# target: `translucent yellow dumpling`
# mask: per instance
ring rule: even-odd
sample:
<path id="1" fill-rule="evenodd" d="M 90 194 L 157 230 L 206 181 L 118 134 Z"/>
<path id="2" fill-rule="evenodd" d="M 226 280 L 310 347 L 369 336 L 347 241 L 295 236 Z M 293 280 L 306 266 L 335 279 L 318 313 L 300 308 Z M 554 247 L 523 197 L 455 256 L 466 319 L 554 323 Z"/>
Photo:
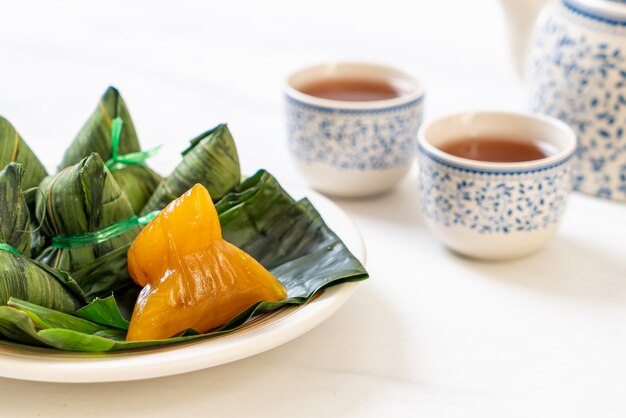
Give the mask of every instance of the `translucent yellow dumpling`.
<path id="1" fill-rule="evenodd" d="M 128 269 L 133 280 L 143 288 L 136 302 L 127 337 L 128 341 L 148 340 L 169 338 L 189 328 L 205 333 L 224 324 L 249 307 L 260 301 L 279 301 L 287 296 L 284 286 L 259 263 L 246 253 L 223 239 L 216 209 L 206 188 L 198 184 L 183 195 L 169 204 L 136 238 L 128 253 Z"/>

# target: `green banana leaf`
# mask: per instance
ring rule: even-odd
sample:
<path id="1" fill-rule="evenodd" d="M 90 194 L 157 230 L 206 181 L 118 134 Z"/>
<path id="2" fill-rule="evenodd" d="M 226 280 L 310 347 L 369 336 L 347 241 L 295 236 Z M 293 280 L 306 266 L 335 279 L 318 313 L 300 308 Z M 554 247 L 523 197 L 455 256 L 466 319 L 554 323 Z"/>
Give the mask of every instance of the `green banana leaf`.
<path id="1" fill-rule="evenodd" d="M 170 175 L 159 185 L 140 213 L 144 215 L 153 211 L 162 209 L 193 186 L 198 183 L 206 187 L 214 201 L 218 200 L 228 192 L 238 185 L 241 179 L 239 160 L 234 141 L 227 125 L 221 124 L 191 140 L 191 145 L 182 153 L 183 159 Z"/>
<path id="2" fill-rule="evenodd" d="M 224 239 L 247 252 L 272 272 L 287 288 L 289 297 L 300 298 L 300 302 L 304 302 L 317 291 L 330 283 L 349 281 L 366 273 L 361 264 L 349 251 L 338 237 L 325 223 L 311 203 L 306 199 L 296 202 L 282 188 L 276 179 L 265 170 L 261 170 L 241 184 L 236 192 L 216 204 Z"/>
<path id="3" fill-rule="evenodd" d="M 63 312 L 71 312 L 82 305 L 80 293 L 71 277 L 62 272 L 56 271 L 29 258 L 30 250 L 30 226 L 29 212 L 21 187 L 24 171 L 21 165 L 16 163 L 9 163 L 0 173 L 0 236 L 0 242 L 14 248 L 15 253 L 6 249 L 0 250 L 0 305 L 4 305 L 12 296 Z"/>
<path id="4" fill-rule="evenodd" d="M 101 98 L 97 107 L 66 151 L 59 169 L 74 165 L 95 151 L 106 161 L 112 158 L 112 120 L 119 117 L 123 121 L 121 137 L 118 150 L 120 156 L 141 151 L 136 131 L 127 107 L 118 90 L 113 87 L 109 87 Z M 135 213 L 140 211 L 162 180 L 160 176 L 145 165 L 134 165 L 112 170 L 112 174 L 126 195 L 132 206 Z"/>
<path id="5" fill-rule="evenodd" d="M 123 330 L 128 330 L 129 325 L 129 321 L 124 317 L 120 311 L 114 296 L 110 296 L 103 299 L 97 298 L 90 304 L 74 312 L 74 315 L 85 320 L 92 320 L 96 323 L 112 328 L 115 328 Z"/>
<path id="6" fill-rule="evenodd" d="M 216 204 L 225 238 L 248 252 L 266 266 L 288 289 L 288 298 L 277 303 L 261 302 L 249 308 L 221 328 L 205 334 L 189 330 L 178 336 L 166 340 L 133 342 L 123 341 L 128 324 L 122 313 L 132 311 L 133 297 L 97 299 L 74 314 L 65 317 L 54 311 L 15 300 L 9 301 L 9 306 L 0 308 L 0 332 L 8 339 L 26 344 L 42 344 L 63 350 L 96 352 L 146 348 L 210 337 L 235 330 L 253 316 L 269 312 L 288 305 L 300 305 L 306 303 L 324 288 L 346 282 L 364 280 L 369 276 L 361 264 L 329 228 L 308 200 L 294 201 L 280 186 L 274 177 L 264 171 L 260 171 L 239 186 Z M 75 325 L 76 317 L 91 323 Z"/>
<path id="7" fill-rule="evenodd" d="M 42 193 L 37 200 L 37 218 L 42 224 L 42 232 L 51 239 L 56 236 L 73 236 L 101 230 L 114 223 L 128 219 L 135 215 L 131 205 L 113 177 L 98 154 L 94 153 L 75 165 L 68 167 L 55 176 L 48 177 L 41 182 Z M 127 268 L 126 251 L 138 233 L 140 228 L 136 226 L 122 234 L 102 242 L 68 248 L 59 248 L 49 247 L 39 256 L 38 260 L 56 269 L 69 272 L 81 288 L 88 300 L 101 295 L 108 296 L 114 290 L 128 285 L 131 281 Z"/>

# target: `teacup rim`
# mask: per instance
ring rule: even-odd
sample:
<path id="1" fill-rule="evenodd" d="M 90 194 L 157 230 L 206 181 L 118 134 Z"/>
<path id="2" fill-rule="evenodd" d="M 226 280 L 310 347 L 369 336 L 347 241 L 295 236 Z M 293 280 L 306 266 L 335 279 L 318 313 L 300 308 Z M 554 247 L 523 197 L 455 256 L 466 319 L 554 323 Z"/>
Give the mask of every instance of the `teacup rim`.
<path id="1" fill-rule="evenodd" d="M 574 155 L 577 147 L 577 140 L 575 132 L 565 123 L 551 116 L 535 112 L 526 112 L 491 110 L 470 111 L 460 112 L 443 116 L 423 124 L 418 131 L 418 143 L 419 151 L 442 163 L 463 169 L 485 172 L 521 172 L 536 171 L 551 168 L 566 162 Z M 478 115 L 501 117 L 521 117 L 550 124 L 562 131 L 568 143 L 560 149 L 556 153 L 540 159 L 518 162 L 488 162 L 459 157 L 445 152 L 430 143 L 426 138 L 425 132 L 436 123 L 441 123 L 447 119 L 455 119 L 465 116 Z"/>
<path id="2" fill-rule="evenodd" d="M 420 79 L 397 67 L 383 63 L 363 61 L 346 61 L 338 60 L 336 61 L 327 61 L 299 68 L 289 74 L 284 83 L 283 91 L 288 98 L 308 105 L 314 107 L 328 109 L 349 110 L 374 110 L 400 107 L 423 99 L 425 95 L 424 83 Z M 355 66 L 386 71 L 394 74 L 413 86 L 413 90 L 405 94 L 391 99 L 364 101 L 349 101 L 328 99 L 315 96 L 304 93 L 293 87 L 291 83 L 294 77 L 308 71 L 339 65 L 350 66 Z"/>

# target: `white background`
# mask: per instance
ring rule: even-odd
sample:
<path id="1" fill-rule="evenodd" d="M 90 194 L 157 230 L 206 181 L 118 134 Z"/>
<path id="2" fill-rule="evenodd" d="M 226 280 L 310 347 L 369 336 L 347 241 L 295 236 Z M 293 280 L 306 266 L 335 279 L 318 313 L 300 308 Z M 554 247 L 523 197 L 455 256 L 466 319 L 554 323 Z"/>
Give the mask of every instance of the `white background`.
<path id="1" fill-rule="evenodd" d="M 338 313 L 313 331 L 284 346 L 243 361 L 181 376 L 129 383 L 78 385 L 46 384 L 0 379 L 0 416 L 287 416 L 553 417 L 626 416 L 626 258 L 624 205 L 574 195 L 560 235 L 541 253 L 510 263 L 482 263 L 459 258 L 446 251 L 427 231 L 418 212 L 414 172 L 393 193 L 373 199 L 357 201 L 334 200 L 355 219 L 366 240 L 370 278 Z M 0 114 L 9 119 L 52 171 L 109 83 L 119 87 L 131 111 L 144 148 L 165 145 L 153 164 L 166 174 L 176 163 L 189 138 L 220 122 L 228 122 L 236 139 L 245 173 L 264 166 L 284 182 L 305 184 L 291 165 L 287 155 L 281 87 L 287 73 L 304 65 L 336 59 L 376 61 L 395 65 L 421 78 L 427 87 L 426 119 L 466 109 L 526 109 L 525 89 L 512 68 L 503 13 L 497 0 L 378 1 L 125 1 L 1 2 L 0 7 Z"/>

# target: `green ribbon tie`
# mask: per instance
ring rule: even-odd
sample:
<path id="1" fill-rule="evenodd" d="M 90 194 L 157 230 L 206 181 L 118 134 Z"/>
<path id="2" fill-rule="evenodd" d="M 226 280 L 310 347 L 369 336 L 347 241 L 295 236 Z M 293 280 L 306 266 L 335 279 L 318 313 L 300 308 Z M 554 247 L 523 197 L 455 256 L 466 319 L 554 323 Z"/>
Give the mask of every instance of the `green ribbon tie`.
<path id="1" fill-rule="evenodd" d="M 5 251 L 16 254 L 21 254 L 21 252 L 13 247 L 5 243 L 0 243 L 0 251 Z"/>
<path id="2" fill-rule="evenodd" d="M 161 145 L 149 150 L 130 153 L 123 155 L 119 155 L 119 148 L 121 137 L 123 122 L 121 118 L 118 117 L 112 120 L 112 128 L 111 132 L 112 140 L 112 157 L 104 163 L 110 171 L 118 170 L 127 166 L 138 165 L 144 165 L 146 160 L 157 154 L 161 147 Z"/>
<path id="3" fill-rule="evenodd" d="M 96 231 L 75 235 L 63 235 L 52 237 L 52 247 L 56 249 L 63 249 L 98 244 L 119 236 L 131 230 L 137 226 L 146 225 L 158 215 L 161 211 L 154 211 L 146 215 L 140 217 L 136 216 L 114 223 L 102 229 Z"/>

